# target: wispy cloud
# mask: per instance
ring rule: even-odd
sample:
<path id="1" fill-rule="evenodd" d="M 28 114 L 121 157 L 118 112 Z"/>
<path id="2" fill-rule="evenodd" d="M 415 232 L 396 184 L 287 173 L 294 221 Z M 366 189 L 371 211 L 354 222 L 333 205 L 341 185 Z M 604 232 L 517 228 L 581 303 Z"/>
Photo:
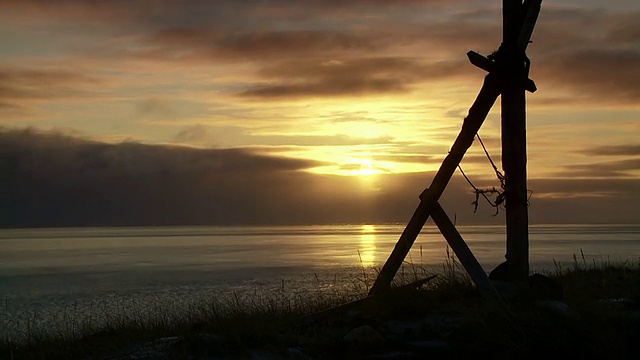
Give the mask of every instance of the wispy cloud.
<path id="1" fill-rule="evenodd" d="M 633 49 L 587 49 L 557 54 L 546 58 L 536 72 L 540 74 L 541 80 L 558 89 L 569 89 L 574 97 L 586 103 L 606 103 L 636 105 L 640 95 L 640 70 L 637 65 L 640 61 L 640 51 Z"/>
<path id="2" fill-rule="evenodd" d="M 565 176 L 585 177 L 594 178 L 610 178 L 631 177 L 635 177 L 631 172 L 640 170 L 640 158 L 629 159 L 585 164 L 572 164 L 565 167 L 567 171 L 561 173 Z"/>
<path id="3" fill-rule="evenodd" d="M 134 53 L 152 60 L 178 60 L 216 62 L 234 61 L 259 62 L 267 60 L 294 58 L 301 56 L 309 57 L 314 56 L 330 56 L 334 54 L 365 52 L 374 48 L 374 40 L 368 37 L 331 30 L 301 30 L 275 31 L 267 30 L 236 33 L 214 28 L 172 28 L 161 30 L 148 38 L 148 42 L 152 47 L 143 48 Z"/>
<path id="4" fill-rule="evenodd" d="M 263 68 L 258 75 L 268 80 L 267 84 L 256 85 L 241 93 L 242 96 L 264 98 L 290 98 L 308 96 L 321 96 L 326 97 L 408 92 L 416 83 L 446 78 L 460 74 L 461 64 L 457 62 L 444 62 L 425 64 L 415 58 L 401 57 L 366 57 L 341 61 L 335 60 L 320 62 L 316 60 L 286 62 L 276 65 Z"/>
<path id="5" fill-rule="evenodd" d="M 640 156 L 640 145 L 631 144 L 627 145 L 619 145 L 601 146 L 593 148 L 583 150 L 581 153 L 588 155 L 597 156 Z"/>
<path id="6" fill-rule="evenodd" d="M 45 100 L 71 98 L 87 96 L 98 93 L 95 89 L 105 83 L 98 78 L 84 73 L 67 70 L 53 69 L 34 69 L 4 66 L 0 68 L 0 101 L 8 102 L 12 101 L 17 103 L 26 100 Z"/>

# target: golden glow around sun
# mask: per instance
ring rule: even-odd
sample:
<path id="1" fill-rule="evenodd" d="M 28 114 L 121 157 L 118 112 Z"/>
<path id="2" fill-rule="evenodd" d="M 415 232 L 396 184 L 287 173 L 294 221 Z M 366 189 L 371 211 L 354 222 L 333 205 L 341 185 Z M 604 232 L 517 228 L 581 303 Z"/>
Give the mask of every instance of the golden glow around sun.
<path id="1" fill-rule="evenodd" d="M 379 170 L 375 169 L 370 159 L 364 159 L 360 161 L 360 168 L 356 170 L 354 170 L 354 174 L 356 175 L 365 176 L 369 176 L 377 174 L 382 172 Z"/>
<path id="2" fill-rule="evenodd" d="M 358 176 L 369 177 L 375 175 L 386 173 L 385 169 L 380 166 L 374 164 L 372 160 L 368 158 L 363 159 L 352 159 L 348 165 L 343 168 L 342 175 Z"/>
<path id="3" fill-rule="evenodd" d="M 360 241 L 358 253 L 359 253 L 360 261 L 362 266 L 373 266 L 375 261 L 376 245 L 376 230 L 375 225 L 362 225 L 361 230 Z"/>

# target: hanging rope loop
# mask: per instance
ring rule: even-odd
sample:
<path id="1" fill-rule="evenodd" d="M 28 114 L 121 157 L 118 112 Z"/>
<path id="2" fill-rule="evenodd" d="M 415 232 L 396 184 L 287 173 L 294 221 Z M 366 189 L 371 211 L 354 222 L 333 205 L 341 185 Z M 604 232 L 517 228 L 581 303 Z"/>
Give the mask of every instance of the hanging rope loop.
<path id="1" fill-rule="evenodd" d="M 481 145 L 484 152 L 500 184 L 500 190 L 495 187 L 481 189 L 475 186 L 459 164 L 457 167 L 467 182 L 473 189 L 475 196 L 475 200 L 471 203 L 474 207 L 474 213 L 476 213 L 479 205 L 480 196 L 492 207 L 496 209 L 494 216 L 498 215 L 500 208 L 505 206 L 506 193 L 505 180 L 505 176 L 499 169 L 492 158 L 479 134 L 475 135 Z M 533 192 L 534 191 L 528 190 L 529 195 L 527 199 L 527 205 Z"/>

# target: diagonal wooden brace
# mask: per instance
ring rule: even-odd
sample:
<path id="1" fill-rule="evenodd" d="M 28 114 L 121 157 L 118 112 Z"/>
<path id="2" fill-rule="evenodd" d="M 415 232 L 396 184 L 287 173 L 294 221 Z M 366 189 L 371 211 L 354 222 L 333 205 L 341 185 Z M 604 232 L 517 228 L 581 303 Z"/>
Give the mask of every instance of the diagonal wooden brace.
<path id="1" fill-rule="evenodd" d="M 436 225 L 454 252 L 482 295 L 487 299 L 502 306 L 505 305 L 504 301 L 490 281 L 486 273 L 481 266 L 454 225 L 438 202 L 436 202 L 433 210 L 431 216 Z"/>
<path id="2" fill-rule="evenodd" d="M 541 6 L 542 0 L 525 0 L 522 6 L 524 15 L 522 21 L 522 22 L 516 44 L 519 49 L 524 52 L 529 44 L 534 28 L 541 10 Z"/>
<path id="3" fill-rule="evenodd" d="M 420 195 L 421 202 L 419 204 L 388 259 L 370 290 L 369 295 L 373 295 L 389 290 L 393 279 L 426 221 L 435 208 L 439 199 L 467 150 L 471 146 L 476 135 L 502 90 L 502 80 L 497 74 L 489 73 L 485 78 L 483 85 L 463 123 L 462 128 L 451 149 L 432 181 L 431 186 Z"/>

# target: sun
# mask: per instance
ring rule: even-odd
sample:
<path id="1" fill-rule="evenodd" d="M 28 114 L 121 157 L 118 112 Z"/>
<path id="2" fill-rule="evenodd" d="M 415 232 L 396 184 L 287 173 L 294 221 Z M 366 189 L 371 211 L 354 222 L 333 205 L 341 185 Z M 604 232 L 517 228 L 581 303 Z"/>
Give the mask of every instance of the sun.
<path id="1" fill-rule="evenodd" d="M 356 176 L 369 177 L 385 173 L 385 170 L 379 166 L 374 165 L 371 159 L 366 158 L 364 159 L 360 159 L 356 160 L 353 168 L 349 171 L 349 175 Z"/>
<path id="2" fill-rule="evenodd" d="M 360 169 L 356 170 L 356 174 L 362 176 L 371 176 L 380 173 L 380 171 L 374 168 L 374 167 L 371 160 L 369 159 L 365 159 L 363 160 L 362 160 L 360 165 L 361 165 Z"/>
<path id="3" fill-rule="evenodd" d="M 381 175 L 393 173 L 395 167 L 393 163 L 383 162 L 378 162 L 369 157 L 345 157 L 344 160 L 334 162 L 334 165 L 324 166 L 318 167 L 311 170 L 310 171 L 315 173 L 354 177 L 358 177 L 364 179 L 374 179 Z"/>

